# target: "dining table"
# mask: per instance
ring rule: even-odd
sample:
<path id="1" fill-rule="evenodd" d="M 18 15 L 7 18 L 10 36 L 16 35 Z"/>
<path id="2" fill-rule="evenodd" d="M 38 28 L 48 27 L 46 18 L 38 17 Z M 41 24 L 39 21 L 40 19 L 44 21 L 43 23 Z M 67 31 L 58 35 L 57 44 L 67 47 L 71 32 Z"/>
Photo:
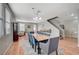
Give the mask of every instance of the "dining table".
<path id="1" fill-rule="evenodd" d="M 38 54 L 41 54 L 40 42 L 43 42 L 49 39 L 49 36 L 41 34 L 36 33 L 38 34 L 32 34 L 34 38 L 35 38 L 38 43 Z"/>

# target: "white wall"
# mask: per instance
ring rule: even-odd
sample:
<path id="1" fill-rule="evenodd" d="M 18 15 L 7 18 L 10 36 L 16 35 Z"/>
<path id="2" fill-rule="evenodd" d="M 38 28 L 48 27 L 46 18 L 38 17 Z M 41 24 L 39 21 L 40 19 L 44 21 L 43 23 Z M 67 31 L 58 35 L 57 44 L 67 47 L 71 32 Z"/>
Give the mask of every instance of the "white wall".
<path id="1" fill-rule="evenodd" d="M 48 22 L 46 21 L 43 22 L 38 24 L 38 31 L 41 30 L 46 30 L 51 29 L 52 30 L 51 33 L 51 37 L 59 37 L 59 30 Z"/>
<path id="2" fill-rule="evenodd" d="M 43 30 L 47 30 L 51 29 L 51 24 L 46 21 L 39 23 L 38 26 L 38 31 Z"/>
<path id="3" fill-rule="evenodd" d="M 69 20 L 65 21 L 64 20 L 65 30 L 65 35 L 66 37 L 70 37 L 77 38 L 78 34 L 77 36 L 78 32 L 78 23 L 73 21 L 74 20 L 68 21 Z"/>

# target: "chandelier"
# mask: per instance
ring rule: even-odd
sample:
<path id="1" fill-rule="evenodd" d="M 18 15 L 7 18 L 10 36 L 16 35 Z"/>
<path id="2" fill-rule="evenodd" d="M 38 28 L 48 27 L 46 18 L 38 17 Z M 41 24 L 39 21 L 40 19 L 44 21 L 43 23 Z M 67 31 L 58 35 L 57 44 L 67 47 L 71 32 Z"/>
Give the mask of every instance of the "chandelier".
<path id="1" fill-rule="evenodd" d="M 39 10 L 35 11 L 35 8 L 32 8 L 33 12 L 33 20 L 41 20 L 41 17 L 39 16 L 40 12 Z"/>

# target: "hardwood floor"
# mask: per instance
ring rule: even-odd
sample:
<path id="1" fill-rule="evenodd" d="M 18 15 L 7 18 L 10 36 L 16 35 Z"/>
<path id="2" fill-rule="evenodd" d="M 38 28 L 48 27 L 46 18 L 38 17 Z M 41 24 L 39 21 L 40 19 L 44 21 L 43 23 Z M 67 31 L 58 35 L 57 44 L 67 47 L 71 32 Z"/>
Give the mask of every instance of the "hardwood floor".
<path id="1" fill-rule="evenodd" d="M 7 51 L 6 55 L 23 55 L 24 52 L 22 48 L 20 47 L 19 46 L 18 42 L 14 42 L 10 49 Z"/>
<path id="2" fill-rule="evenodd" d="M 19 37 L 19 41 L 18 42 L 14 42 L 10 48 L 5 55 L 23 55 L 24 53 L 23 48 L 19 46 L 19 42 L 20 40 L 24 40 L 25 38 L 25 36 L 21 37 Z"/>
<path id="3" fill-rule="evenodd" d="M 64 50 L 64 55 L 79 55 L 79 47 L 77 47 L 77 43 L 72 39 L 70 38 L 66 38 L 62 40 L 61 39 L 59 43 L 59 47 L 63 48 Z M 23 48 L 20 47 L 18 42 L 14 42 L 10 49 L 7 51 L 6 55 L 24 55 L 24 51 Z M 20 41 L 25 39 L 28 38 L 26 36 L 28 35 L 21 37 L 19 39 Z M 22 42 L 23 42 L 24 41 L 22 41 Z"/>
<path id="4" fill-rule="evenodd" d="M 64 49 L 64 55 L 79 55 L 79 47 L 77 47 L 77 41 L 76 43 L 75 39 L 71 38 L 65 38 L 64 40 L 60 40 L 59 44 L 59 48 L 60 47 Z"/>

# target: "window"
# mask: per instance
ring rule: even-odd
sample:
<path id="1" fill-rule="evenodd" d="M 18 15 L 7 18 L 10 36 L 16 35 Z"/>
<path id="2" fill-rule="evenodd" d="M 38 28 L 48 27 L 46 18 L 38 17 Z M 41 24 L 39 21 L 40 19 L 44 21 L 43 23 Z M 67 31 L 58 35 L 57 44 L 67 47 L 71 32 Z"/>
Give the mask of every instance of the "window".
<path id="1" fill-rule="evenodd" d="M 6 7 L 6 12 L 5 10 L 6 15 L 5 20 L 6 18 L 5 22 L 6 28 L 6 34 L 10 34 L 11 31 L 10 26 L 10 14 L 7 8 Z"/>

